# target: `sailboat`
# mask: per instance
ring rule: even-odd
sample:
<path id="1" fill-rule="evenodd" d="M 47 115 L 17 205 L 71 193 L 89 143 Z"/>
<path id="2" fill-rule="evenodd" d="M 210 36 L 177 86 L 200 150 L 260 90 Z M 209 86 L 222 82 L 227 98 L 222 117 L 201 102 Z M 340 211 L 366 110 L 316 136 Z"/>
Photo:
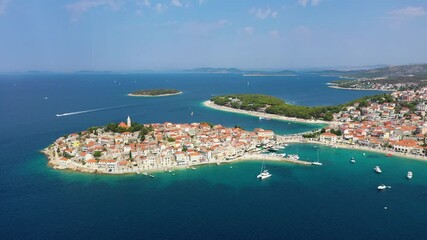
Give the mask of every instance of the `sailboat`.
<path id="1" fill-rule="evenodd" d="M 322 166 L 322 164 L 323 163 L 319 162 L 319 149 L 317 152 L 317 161 L 312 162 L 311 164 L 313 165 Z"/>
<path id="2" fill-rule="evenodd" d="M 272 176 L 273 175 L 269 173 L 267 169 L 265 169 L 265 163 L 263 162 L 260 173 L 261 174 L 257 175 L 257 178 L 262 180 L 268 178 Z"/>

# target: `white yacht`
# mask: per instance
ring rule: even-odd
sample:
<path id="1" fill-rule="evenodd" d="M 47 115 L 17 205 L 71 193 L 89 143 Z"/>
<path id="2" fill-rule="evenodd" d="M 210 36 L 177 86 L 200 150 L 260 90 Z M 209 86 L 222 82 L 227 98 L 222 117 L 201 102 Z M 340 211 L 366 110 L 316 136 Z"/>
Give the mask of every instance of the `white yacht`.
<path id="1" fill-rule="evenodd" d="M 412 171 L 408 171 L 407 176 L 408 179 L 412 179 L 413 175 Z"/>
<path id="2" fill-rule="evenodd" d="M 375 166 L 374 171 L 377 173 L 382 173 L 382 172 L 379 166 Z"/>
<path id="3" fill-rule="evenodd" d="M 379 190 L 383 190 L 387 188 L 387 186 L 383 184 L 380 185 L 376 188 Z"/>
<path id="4" fill-rule="evenodd" d="M 273 175 L 269 173 L 267 169 L 265 169 L 264 161 L 263 163 L 260 174 L 256 176 L 258 177 L 257 178 L 262 180 L 268 178 L 272 176 Z"/>
<path id="5" fill-rule="evenodd" d="M 351 163 L 355 163 L 356 162 L 354 157 L 352 157 L 350 161 Z"/>
<path id="6" fill-rule="evenodd" d="M 288 157 L 289 159 L 298 160 L 299 160 L 299 156 L 296 154 L 289 154 Z"/>

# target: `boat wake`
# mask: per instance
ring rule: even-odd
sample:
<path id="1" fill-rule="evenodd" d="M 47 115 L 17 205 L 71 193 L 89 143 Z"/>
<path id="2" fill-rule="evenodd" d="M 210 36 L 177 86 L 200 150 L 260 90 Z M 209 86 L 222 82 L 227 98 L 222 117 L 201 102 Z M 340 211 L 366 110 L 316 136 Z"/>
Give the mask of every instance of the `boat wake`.
<path id="1" fill-rule="evenodd" d="M 131 107 L 140 105 L 142 104 L 135 104 L 133 105 L 125 105 L 110 107 L 104 108 L 100 108 L 87 110 L 71 112 L 64 113 L 60 113 L 56 114 L 56 117 L 62 117 L 74 115 L 83 114 L 87 113 L 103 111 L 116 109 L 123 108 Z"/>

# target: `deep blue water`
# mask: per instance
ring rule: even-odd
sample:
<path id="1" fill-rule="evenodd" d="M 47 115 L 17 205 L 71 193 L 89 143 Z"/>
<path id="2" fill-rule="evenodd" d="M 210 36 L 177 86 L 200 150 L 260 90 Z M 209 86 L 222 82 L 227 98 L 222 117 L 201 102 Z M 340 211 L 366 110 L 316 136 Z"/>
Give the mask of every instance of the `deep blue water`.
<path id="1" fill-rule="evenodd" d="M 254 117 L 207 109 L 200 104 L 215 94 L 236 93 L 261 93 L 277 96 L 295 104 L 308 105 L 329 105 L 347 102 L 362 96 L 377 93 L 368 91 L 347 91 L 328 88 L 325 84 L 334 78 L 309 75 L 297 77 L 247 77 L 225 74 L 130 74 L 124 75 L 30 74 L 24 75 L 0 75 L 0 239 L 238 239 L 424 239 L 426 234 L 427 210 L 427 162 L 385 157 L 381 154 L 368 153 L 363 157 L 362 152 L 309 145 L 291 145 L 284 152 L 297 153 L 304 159 L 315 160 L 319 149 L 323 167 L 305 167 L 288 164 L 266 163 L 274 177 L 263 182 L 254 179 L 261 166 L 261 162 L 242 162 L 229 165 L 199 167 L 196 171 L 180 171 L 174 176 L 167 173 L 159 173 L 154 180 L 139 175 L 117 176 L 101 176 L 54 170 L 46 166 L 46 159 L 38 152 L 61 135 L 114 121 L 121 121 L 130 115 L 134 121 L 146 123 L 155 122 L 193 122 L 206 121 L 231 127 L 237 124 L 247 129 L 261 127 L 285 134 L 307 131 L 318 128 L 318 125 L 308 125 L 278 121 L 261 121 Z M 182 95 L 159 98 L 138 98 L 125 96 L 129 92 L 145 88 L 176 88 L 184 91 Z M 103 110 L 57 118 L 55 114 L 90 110 Z M 382 183 L 393 187 L 383 192 L 377 192 L 376 187 Z M 381 165 L 383 175 L 375 175 L 372 170 L 375 165 Z M 415 172 L 412 181 L 404 179 L 408 170 Z M 353 165 L 348 162 L 353 155 L 358 162 Z"/>

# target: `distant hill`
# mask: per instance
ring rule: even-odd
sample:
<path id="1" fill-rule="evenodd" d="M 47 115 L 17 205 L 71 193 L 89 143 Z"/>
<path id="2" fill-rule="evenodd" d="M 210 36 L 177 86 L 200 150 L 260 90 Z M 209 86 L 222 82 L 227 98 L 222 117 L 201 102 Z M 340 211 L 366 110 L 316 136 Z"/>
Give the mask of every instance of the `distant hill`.
<path id="1" fill-rule="evenodd" d="M 189 70 L 185 70 L 185 72 L 200 73 L 224 73 L 237 74 L 241 74 L 251 76 L 263 75 L 268 76 L 276 76 L 287 75 L 296 75 L 297 73 L 293 71 L 289 70 L 273 71 L 267 71 L 247 70 L 243 70 L 235 68 L 209 68 L 205 67 L 207 68 L 197 68 Z"/>
<path id="2" fill-rule="evenodd" d="M 352 77 L 363 78 L 379 78 L 384 77 L 389 78 L 410 77 L 427 76 L 427 64 L 410 64 L 412 65 L 407 65 L 391 66 L 367 70 L 363 70 L 355 71 L 344 73 L 344 75 Z"/>
<path id="3" fill-rule="evenodd" d="M 231 73 L 240 74 L 244 72 L 244 71 L 241 70 L 236 68 L 214 68 L 204 67 L 202 68 L 198 68 L 187 70 L 185 70 L 185 72 L 202 73 Z"/>

